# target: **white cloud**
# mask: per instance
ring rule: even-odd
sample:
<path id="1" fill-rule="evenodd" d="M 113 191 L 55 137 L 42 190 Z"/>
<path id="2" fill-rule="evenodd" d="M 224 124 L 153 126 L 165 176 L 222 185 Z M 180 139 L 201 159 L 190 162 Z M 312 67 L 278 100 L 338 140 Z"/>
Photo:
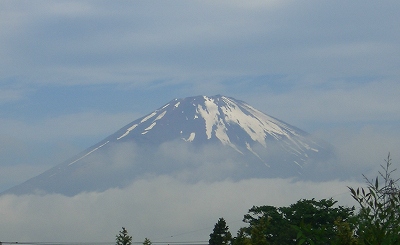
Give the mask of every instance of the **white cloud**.
<path id="1" fill-rule="evenodd" d="M 335 128 L 330 131 L 319 132 L 319 136 L 328 139 L 336 148 L 338 156 L 337 162 L 342 170 L 343 171 L 357 179 L 361 179 L 361 174 L 365 174 L 369 177 L 372 177 L 378 172 L 376 171 L 381 170 L 380 166 L 385 164 L 384 159 L 386 159 L 389 152 L 390 152 L 394 168 L 398 168 L 400 164 L 400 157 L 397 146 L 400 144 L 400 133 L 396 127 L 382 125 L 369 125 L 361 128 L 347 128 L 341 127 Z M 400 176 L 400 173 L 397 172 L 393 175 Z"/>
<path id="2" fill-rule="evenodd" d="M 314 2 L 300 3 L 293 1 L 255 1 L 243 3 L 239 1 L 209 2 L 200 1 L 159 3 L 155 2 L 136 3 L 126 2 L 117 4 L 105 2 L 50 2 L 16 4 L 11 2 L 4 3 L 2 14 L 7 32 L 3 36 L 4 43 L 0 52 L 4 58 L 0 60 L 2 67 L 1 78 L 20 77 L 19 81 L 34 83 L 83 84 L 110 83 L 127 83 L 140 84 L 169 79 L 187 83 L 201 76 L 208 78 L 278 73 L 283 74 L 314 74 L 332 77 L 338 74 L 355 75 L 362 73 L 398 74 L 394 65 L 398 61 L 397 36 L 393 35 L 397 16 L 390 19 L 385 10 L 392 11 L 398 6 L 378 6 L 383 11 L 376 11 L 374 4 L 359 5 L 339 2 L 322 4 Z M 19 28 L 7 28 L 14 25 Z"/>
<path id="3" fill-rule="evenodd" d="M 43 2 L 44 4 L 42 5 L 43 9 L 43 12 L 46 12 L 57 17 L 71 17 L 69 18 L 83 17 L 87 16 L 94 12 L 94 6 L 88 3 L 89 2 L 75 1 L 56 1 L 54 2 Z"/>
<path id="4" fill-rule="evenodd" d="M 334 196 L 334 200 L 339 200 L 341 205 L 353 205 L 346 186 L 358 186 L 358 183 L 333 181 L 321 183 L 307 182 L 293 182 L 283 179 L 250 179 L 237 182 L 228 181 L 212 182 L 198 182 L 194 184 L 184 183 L 167 176 L 161 176 L 152 178 L 137 180 L 125 189 L 111 189 L 101 193 L 85 193 L 72 197 L 57 195 L 33 196 L 0 196 L 0 228 L 3 234 L 2 239 L 10 241 L 28 242 L 33 241 L 71 242 L 75 241 L 90 242 L 113 242 L 116 235 L 122 226 L 126 227 L 136 242 L 142 242 L 146 236 L 153 241 L 207 241 L 215 223 L 219 217 L 224 217 L 227 221 L 232 233 L 236 234 L 237 229 L 245 224 L 240 222 L 249 209 L 254 205 L 263 205 L 284 206 L 293 203 L 302 198 L 314 198 L 319 199 Z"/>
<path id="5" fill-rule="evenodd" d="M 303 82 L 293 86 L 288 85 L 288 90 L 282 93 L 268 92 L 268 84 L 256 95 L 248 95 L 248 103 L 264 112 L 308 131 L 313 130 L 312 128 L 307 130 L 303 125 L 315 125 L 319 123 L 334 125 L 344 123 L 369 123 L 398 121 L 400 113 L 400 105 L 398 95 L 400 92 L 400 84 L 392 80 L 383 80 L 379 79 L 369 82 L 351 82 L 338 79 L 334 82 L 323 81 L 314 78 L 310 80 L 302 80 Z"/>

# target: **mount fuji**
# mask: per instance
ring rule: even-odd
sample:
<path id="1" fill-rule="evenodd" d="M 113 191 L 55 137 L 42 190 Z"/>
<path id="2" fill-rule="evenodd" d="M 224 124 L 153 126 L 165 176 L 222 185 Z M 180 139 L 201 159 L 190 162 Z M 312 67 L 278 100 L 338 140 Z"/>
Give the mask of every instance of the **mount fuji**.
<path id="1" fill-rule="evenodd" d="M 310 178 L 315 175 L 315 163 L 324 162 L 333 155 L 329 145 L 312 137 L 307 133 L 282 121 L 263 113 L 242 101 L 221 95 L 211 96 L 197 96 L 173 100 L 149 114 L 130 123 L 113 134 L 74 157 L 25 182 L 10 189 L 2 194 L 10 194 L 57 193 L 70 196 L 83 192 L 104 191 L 110 188 L 123 188 L 135 180 L 157 175 L 167 175 L 187 181 L 214 181 L 226 179 L 240 180 L 247 178 L 269 178 L 274 177 L 297 178 Z"/>

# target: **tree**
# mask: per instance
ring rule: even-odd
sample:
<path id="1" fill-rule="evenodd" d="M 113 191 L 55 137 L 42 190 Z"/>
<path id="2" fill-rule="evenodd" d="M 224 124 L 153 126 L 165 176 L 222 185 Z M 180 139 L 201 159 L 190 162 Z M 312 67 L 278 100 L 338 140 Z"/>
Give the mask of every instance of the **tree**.
<path id="1" fill-rule="evenodd" d="M 216 223 L 212 233 L 210 234 L 209 245 L 226 245 L 231 243 L 232 241 L 232 237 L 228 227 L 225 220 L 223 218 L 219 218 L 218 222 Z"/>
<path id="2" fill-rule="evenodd" d="M 353 215 L 354 208 L 350 208 L 341 206 L 335 207 L 336 202 L 332 199 L 324 199 L 317 201 L 314 199 L 309 200 L 303 199 L 287 207 L 281 207 L 277 208 L 272 206 L 266 206 L 254 207 L 250 209 L 248 214 L 245 215 L 243 221 L 249 223 L 249 227 L 246 230 L 247 234 L 251 237 L 252 245 L 256 238 L 257 243 L 262 244 L 280 245 L 293 244 L 297 241 L 302 244 L 330 244 L 337 239 L 337 228 L 334 221 L 339 220 L 345 222 Z"/>
<path id="3" fill-rule="evenodd" d="M 265 228 L 262 232 L 263 232 L 267 241 L 271 244 L 287 244 L 288 240 L 289 241 L 293 239 L 289 238 L 295 236 L 295 233 L 289 223 L 284 220 L 283 214 L 277 207 L 264 205 L 266 206 L 254 206 L 250 209 L 248 214 L 245 215 L 243 221 L 249 224 L 249 225 L 245 230 L 251 238 L 254 229 L 259 230 L 261 226 Z"/>
<path id="4" fill-rule="evenodd" d="M 310 200 L 301 200 L 296 203 L 291 205 L 287 208 L 282 208 L 285 217 L 293 223 L 291 224 L 298 227 L 300 231 L 308 237 L 308 239 L 316 244 L 330 244 L 337 239 L 337 228 L 335 225 L 335 221 L 346 222 L 352 215 L 353 217 L 354 208 L 345 207 L 341 206 L 335 207 L 336 202 L 332 199 L 323 199 L 317 202 L 314 198 Z M 311 244 L 311 242 L 307 242 L 306 244 Z"/>
<path id="5" fill-rule="evenodd" d="M 147 238 L 146 237 L 143 243 L 143 245 L 152 245 L 152 242 Z"/>
<path id="6" fill-rule="evenodd" d="M 367 188 L 356 188 L 348 187 L 352 196 L 358 203 L 360 207 L 358 215 L 358 225 L 356 229 L 356 234 L 359 238 L 361 244 L 387 244 L 393 245 L 400 244 L 400 190 L 398 184 L 397 185 L 399 179 L 393 179 L 392 174 L 396 169 L 391 170 L 391 165 L 390 152 L 385 160 L 386 164 L 381 166 L 383 172 L 378 172 L 379 174 L 374 181 L 367 178 L 363 175 L 367 183 Z M 379 183 L 383 182 L 383 186 Z"/>
<path id="7" fill-rule="evenodd" d="M 337 235 L 336 240 L 333 244 L 342 245 L 356 245 L 358 244 L 358 240 L 354 235 L 354 228 L 351 228 L 349 222 L 340 220 L 341 219 L 337 219 L 335 222 L 335 225 L 337 230 L 336 235 Z"/>
<path id="8" fill-rule="evenodd" d="M 237 235 L 236 237 L 232 239 L 232 244 L 235 245 L 252 245 L 250 237 L 246 234 L 246 228 L 243 228 L 243 227 L 238 230 Z"/>
<path id="9" fill-rule="evenodd" d="M 123 226 L 122 229 L 116 237 L 116 245 L 132 245 L 132 236 L 129 236 L 127 231 Z"/>
<path id="10" fill-rule="evenodd" d="M 267 238 L 265 232 L 268 226 L 268 218 L 266 217 L 261 217 L 258 223 L 252 227 L 251 232 L 251 244 L 254 245 L 268 245 Z"/>

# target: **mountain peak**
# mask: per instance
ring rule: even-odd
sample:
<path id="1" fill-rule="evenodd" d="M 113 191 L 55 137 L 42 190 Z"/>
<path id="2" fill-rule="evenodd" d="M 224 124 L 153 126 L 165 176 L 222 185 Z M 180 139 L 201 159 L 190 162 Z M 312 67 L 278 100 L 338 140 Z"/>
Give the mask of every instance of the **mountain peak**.
<path id="1" fill-rule="evenodd" d="M 288 144 L 288 150 L 292 149 L 292 153 L 298 152 L 300 153 L 311 150 L 318 151 L 318 147 L 313 147 L 312 144 L 305 143 L 298 138 L 303 138 L 309 135 L 301 130 L 263 113 L 244 102 L 233 98 L 221 95 L 209 96 L 201 96 L 189 97 L 182 99 L 175 99 L 166 104 L 153 112 L 133 122 L 120 130 L 116 139 L 120 140 L 126 137 L 138 140 L 146 134 L 148 139 L 154 139 L 158 142 L 168 140 L 180 139 L 191 142 L 204 143 L 208 140 L 211 141 L 218 141 L 224 145 L 230 146 L 238 152 L 243 153 L 241 149 L 246 149 L 256 155 L 251 146 L 257 143 L 267 149 L 269 141 L 283 140 L 295 144 Z M 177 127 L 170 127 L 174 125 Z"/>
<path id="2" fill-rule="evenodd" d="M 136 178 L 148 174 L 171 174 L 180 178 L 184 176 L 192 181 L 196 180 L 230 178 L 238 179 L 260 177 L 295 177 L 302 173 L 304 168 L 315 158 L 325 157 L 327 151 L 322 145 L 303 131 L 271 116 L 265 114 L 242 101 L 222 95 L 213 96 L 196 96 L 173 100 L 152 112 L 130 123 L 80 154 L 34 178 L 10 190 L 11 193 L 30 193 L 36 190 L 74 195 L 82 191 L 103 190 L 113 187 L 122 187 Z"/>

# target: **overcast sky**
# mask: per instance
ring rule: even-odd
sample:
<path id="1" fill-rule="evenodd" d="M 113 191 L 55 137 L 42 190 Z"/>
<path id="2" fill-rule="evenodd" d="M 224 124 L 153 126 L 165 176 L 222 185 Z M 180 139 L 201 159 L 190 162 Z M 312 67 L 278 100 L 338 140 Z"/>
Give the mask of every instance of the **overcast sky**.
<path id="1" fill-rule="evenodd" d="M 336 147 L 342 165 L 359 173 L 353 181 L 358 181 L 361 173 L 376 170 L 390 150 L 395 165 L 400 162 L 400 2 L 396 1 L 275 1 L 36 1 L 0 0 L 0 191 L 3 191 L 40 173 L 94 144 L 130 122 L 160 107 L 174 98 L 221 94 L 245 101 L 261 111 L 318 136 Z M 39 214 L 28 219 L 22 215 L 38 211 L 34 207 L 48 200 L 32 196 L 28 200 L 12 197 L 0 199 L 0 215 L 8 214 L 9 222 L 0 224 L 3 230 L 10 230 L 6 238 L 16 239 L 11 228 L 29 229 L 25 239 L 67 240 L 67 234 L 72 236 L 82 229 L 67 232 L 56 237 L 40 236 L 40 229 L 34 231 L 28 224 L 45 223 Z M 94 204 L 111 202 L 109 198 L 121 195 L 116 189 L 112 194 L 96 193 L 80 196 L 81 200 Z M 84 234 L 98 235 L 98 230 L 111 232 L 111 240 L 123 224 L 114 221 L 115 231 L 105 225 L 77 236 L 77 240 L 84 240 Z M 68 211 L 76 212 L 79 198 L 65 200 L 58 196 L 54 205 L 68 204 Z M 190 227 L 184 225 L 165 235 L 185 233 L 184 228 L 195 230 L 203 228 L 205 224 L 201 220 Z M 144 188 L 152 188 L 155 183 L 168 181 L 164 186 L 180 185 L 172 180 L 158 177 Z M 60 230 L 76 225 L 71 217 L 65 223 L 53 226 Z M 181 186 L 183 192 L 199 188 L 204 192 L 212 186 Z M 218 188 L 241 189 L 237 183 L 221 184 Z M 346 183 L 334 182 L 340 187 L 336 193 L 346 192 Z M 136 192 L 141 183 L 133 183 L 127 191 Z M 88 211 L 88 223 L 97 216 Z M 121 210 L 111 209 L 109 218 Z M 255 195 L 258 202 L 268 201 Z M 239 208 L 248 209 L 254 204 L 249 201 L 248 206 Z M 294 184 L 280 179 L 289 186 Z M 59 218 L 51 216 L 50 220 L 55 221 Z M 285 203 L 283 199 L 275 205 Z M 95 223 L 102 224 L 96 217 Z"/>

